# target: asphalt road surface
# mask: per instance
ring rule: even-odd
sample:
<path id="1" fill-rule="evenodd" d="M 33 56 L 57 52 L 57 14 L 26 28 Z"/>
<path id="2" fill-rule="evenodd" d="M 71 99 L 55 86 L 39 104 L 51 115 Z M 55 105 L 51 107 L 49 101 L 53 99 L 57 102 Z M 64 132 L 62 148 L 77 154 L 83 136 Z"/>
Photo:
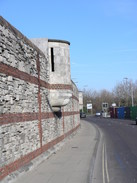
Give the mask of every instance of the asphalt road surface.
<path id="1" fill-rule="evenodd" d="M 87 121 L 93 124 L 99 134 L 96 140 L 99 141 L 95 164 L 94 167 L 94 171 L 92 177 L 92 182 L 95 183 L 137 183 L 137 126 L 134 121 L 107 118 L 93 117 L 87 117 L 86 120 Z"/>

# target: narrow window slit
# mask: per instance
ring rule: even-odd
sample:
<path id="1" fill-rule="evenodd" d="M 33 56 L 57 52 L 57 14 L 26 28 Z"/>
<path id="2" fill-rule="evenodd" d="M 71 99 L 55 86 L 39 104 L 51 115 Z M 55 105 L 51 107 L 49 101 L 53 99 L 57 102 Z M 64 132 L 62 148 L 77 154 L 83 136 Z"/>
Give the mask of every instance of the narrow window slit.
<path id="1" fill-rule="evenodd" d="M 54 51 L 52 47 L 51 50 L 51 71 L 54 72 L 55 71 L 54 64 Z"/>

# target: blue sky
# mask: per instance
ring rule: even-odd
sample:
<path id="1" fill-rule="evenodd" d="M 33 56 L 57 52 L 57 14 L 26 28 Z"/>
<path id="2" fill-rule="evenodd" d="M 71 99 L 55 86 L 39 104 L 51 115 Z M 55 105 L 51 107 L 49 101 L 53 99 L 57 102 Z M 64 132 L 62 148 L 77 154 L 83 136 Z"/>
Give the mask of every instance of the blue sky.
<path id="1" fill-rule="evenodd" d="M 95 0 L 97 1 L 89 0 L 43 0 L 21 0 L 23 1 L 15 0 L 0 0 L 0 14 L 8 21 L 25 35 L 29 38 L 39 38 L 43 37 L 53 39 L 60 39 L 69 41 L 71 44 L 70 48 L 71 70 L 71 76 L 81 91 L 83 88 L 99 90 L 106 89 L 111 91 L 115 85 L 126 77 L 135 81 L 137 80 L 137 7 L 137 0 Z"/>

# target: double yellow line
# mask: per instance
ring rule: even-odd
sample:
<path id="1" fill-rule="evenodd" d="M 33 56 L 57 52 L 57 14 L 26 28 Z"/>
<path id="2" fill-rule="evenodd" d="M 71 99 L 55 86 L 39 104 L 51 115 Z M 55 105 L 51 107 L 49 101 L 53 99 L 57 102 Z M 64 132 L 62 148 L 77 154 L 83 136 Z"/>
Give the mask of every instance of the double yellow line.
<path id="1" fill-rule="evenodd" d="M 103 144 L 102 153 L 102 169 L 103 183 L 106 183 L 107 180 L 107 183 L 111 182 L 110 181 L 108 170 L 108 164 L 107 157 L 106 148 L 105 144 Z"/>

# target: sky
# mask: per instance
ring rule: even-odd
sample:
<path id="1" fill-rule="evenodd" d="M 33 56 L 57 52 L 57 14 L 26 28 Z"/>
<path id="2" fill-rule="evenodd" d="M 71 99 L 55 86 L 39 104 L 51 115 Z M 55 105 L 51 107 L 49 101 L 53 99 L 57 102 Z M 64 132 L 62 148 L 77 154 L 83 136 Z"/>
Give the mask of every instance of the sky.
<path id="1" fill-rule="evenodd" d="M 120 82 L 127 78 L 133 82 L 137 80 L 137 0 L 51 0 L 11 0 L 0 0 L 0 15 L 8 21 L 28 38 L 44 38 L 65 40 L 70 42 L 71 77 L 80 90 L 87 89 L 95 90 L 99 91 L 105 89 L 110 91 Z"/>

